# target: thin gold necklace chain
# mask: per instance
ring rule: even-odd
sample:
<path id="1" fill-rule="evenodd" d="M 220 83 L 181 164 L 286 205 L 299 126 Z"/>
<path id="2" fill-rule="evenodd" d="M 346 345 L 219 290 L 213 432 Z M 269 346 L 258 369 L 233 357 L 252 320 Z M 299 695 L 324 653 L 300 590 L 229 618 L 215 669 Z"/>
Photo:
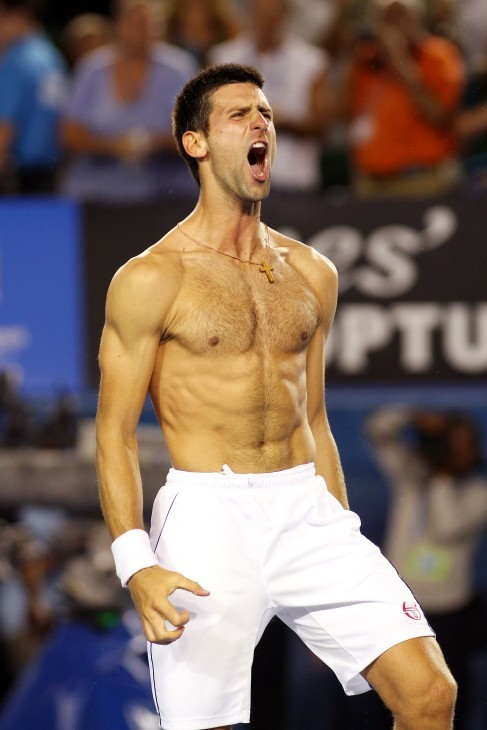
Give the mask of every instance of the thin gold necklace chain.
<path id="1" fill-rule="evenodd" d="M 182 229 L 179 222 L 176 226 L 184 236 L 201 247 L 203 247 L 225 256 L 232 258 L 241 262 L 261 266 L 265 263 L 265 256 L 263 262 L 259 262 L 248 260 L 241 259 L 240 257 L 231 254 L 220 250 L 206 244 L 202 243 L 194 238 L 189 234 Z M 266 244 L 265 248 L 270 254 L 270 246 L 268 226 L 264 223 L 266 235 Z"/>

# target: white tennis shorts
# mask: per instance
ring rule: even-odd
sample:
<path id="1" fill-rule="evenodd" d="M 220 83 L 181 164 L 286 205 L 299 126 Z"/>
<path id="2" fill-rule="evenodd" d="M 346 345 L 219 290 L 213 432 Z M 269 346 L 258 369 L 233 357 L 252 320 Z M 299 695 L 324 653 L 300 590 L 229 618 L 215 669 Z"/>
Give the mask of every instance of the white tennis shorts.
<path id="1" fill-rule="evenodd" d="M 270 619 L 276 615 L 301 637 L 307 646 L 334 671 L 347 694 L 359 694 L 371 688 L 359 673 L 388 648 L 410 638 L 434 635 L 411 591 L 377 547 L 361 534 L 359 516 L 343 508 L 328 491 L 323 478 L 316 476 L 313 463 L 274 473 L 235 475 L 225 466 L 221 473 L 193 473 L 170 469 L 166 485 L 159 491 L 154 504 L 151 528 L 151 545 L 161 565 L 195 580 L 212 593 L 209 597 L 199 597 L 178 588 L 169 599 L 177 608 L 190 610 L 190 620 L 182 637 L 170 645 L 147 645 L 155 704 L 164 730 L 201 730 L 249 721 L 250 707 L 251 666 L 255 647 Z"/>

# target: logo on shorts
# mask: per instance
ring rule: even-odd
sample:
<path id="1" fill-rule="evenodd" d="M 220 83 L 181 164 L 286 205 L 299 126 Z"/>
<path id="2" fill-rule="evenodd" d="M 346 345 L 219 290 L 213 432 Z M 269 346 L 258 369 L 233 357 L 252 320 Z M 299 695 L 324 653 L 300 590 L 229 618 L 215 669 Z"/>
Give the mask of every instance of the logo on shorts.
<path id="1" fill-rule="evenodd" d="M 419 620 L 422 618 L 422 614 L 418 604 L 414 603 L 409 603 L 403 602 L 402 609 L 405 615 L 409 618 L 415 620 Z"/>

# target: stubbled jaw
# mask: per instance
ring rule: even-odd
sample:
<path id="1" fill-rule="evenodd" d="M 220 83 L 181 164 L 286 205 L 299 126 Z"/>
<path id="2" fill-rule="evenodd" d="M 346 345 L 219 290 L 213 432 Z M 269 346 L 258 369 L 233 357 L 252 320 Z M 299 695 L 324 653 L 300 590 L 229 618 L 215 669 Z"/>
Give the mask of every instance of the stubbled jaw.
<path id="1" fill-rule="evenodd" d="M 257 141 L 252 144 L 247 157 L 252 175 L 254 179 L 260 182 L 266 182 L 269 177 L 269 168 L 268 145 L 265 141 Z"/>

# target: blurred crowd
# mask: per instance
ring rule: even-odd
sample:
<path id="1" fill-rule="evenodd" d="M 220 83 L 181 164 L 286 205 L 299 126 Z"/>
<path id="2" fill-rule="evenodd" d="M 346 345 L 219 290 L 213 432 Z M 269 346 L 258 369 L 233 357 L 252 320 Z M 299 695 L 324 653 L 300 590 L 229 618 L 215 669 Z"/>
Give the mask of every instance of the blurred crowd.
<path id="1" fill-rule="evenodd" d="M 128 600 L 114 574 L 109 537 L 102 519 L 91 516 L 74 516 L 63 509 L 27 503 L 16 512 L 15 518 L 1 518 L 0 526 L 0 706 L 25 670 L 37 660 L 49 637 L 63 624 L 81 621 L 98 629 L 111 628 L 117 625 Z"/>
<path id="2" fill-rule="evenodd" d="M 480 540 L 487 524 L 487 475 L 482 450 L 482 435 L 479 423 L 468 412 L 432 410 L 395 405 L 379 409 L 367 418 L 365 426 L 366 436 L 391 490 L 390 508 L 383 550 L 421 603 L 459 687 L 455 719 L 455 730 L 469 729 L 469 710 L 474 680 L 469 668 L 472 655 L 487 644 L 487 602 L 475 579 L 474 562 Z"/>
<path id="3" fill-rule="evenodd" d="M 63 623 L 81 620 L 89 625 L 101 628 L 111 628 L 119 623 L 122 612 L 128 605 L 128 599 L 114 574 L 109 535 L 98 509 L 73 510 L 66 505 L 54 505 L 48 501 L 27 502 L 20 497 L 14 504 L 2 499 L 0 510 L 0 727 L 2 701 L 28 666 L 36 660 L 52 632 Z M 61 453 L 77 453 L 79 410 L 71 394 L 63 393 L 42 406 L 26 399 L 19 390 L 11 373 L 0 371 L 0 465 L 3 455 L 46 453 L 54 458 Z"/>
<path id="4" fill-rule="evenodd" d="M 487 27 L 482 0 L 115 0 L 102 12 L 77 12 L 66 18 L 66 8 L 57 20 L 41 0 L 0 0 L 0 194 L 60 193 L 77 199 L 126 203 L 195 193 L 194 185 L 177 155 L 171 133 L 171 109 L 176 93 L 194 72 L 209 64 L 235 61 L 255 65 L 265 74 L 265 91 L 274 110 L 278 139 L 278 153 L 273 171 L 273 189 L 289 191 L 343 191 L 362 197 L 418 197 L 459 191 L 482 193 L 487 187 Z"/>
<path id="5" fill-rule="evenodd" d="M 27 448 L 52 449 L 67 449 L 75 447 L 77 432 L 77 416 L 76 407 L 73 396 L 68 393 L 61 393 L 54 401 L 49 403 L 48 413 L 42 413 L 42 418 L 36 417 L 36 409 L 32 408 L 22 396 L 16 386 L 15 380 L 9 372 L 0 370 L 0 448 L 10 449 Z"/>

